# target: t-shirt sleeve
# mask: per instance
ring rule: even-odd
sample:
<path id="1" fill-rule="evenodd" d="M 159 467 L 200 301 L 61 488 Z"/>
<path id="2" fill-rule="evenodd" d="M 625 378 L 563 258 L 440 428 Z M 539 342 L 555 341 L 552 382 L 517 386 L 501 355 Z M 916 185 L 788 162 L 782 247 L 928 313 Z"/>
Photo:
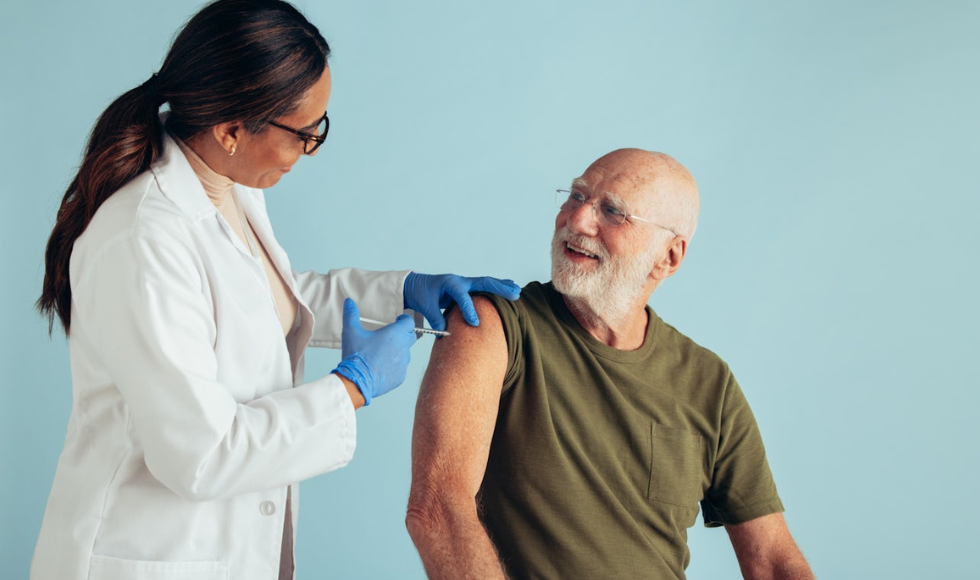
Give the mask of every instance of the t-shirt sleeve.
<path id="1" fill-rule="evenodd" d="M 711 484 L 701 504 L 705 526 L 710 527 L 740 523 L 783 510 L 767 460 L 761 435 L 753 414 L 743 393 L 734 377 L 730 375 L 725 389 L 720 431 L 713 466 Z"/>

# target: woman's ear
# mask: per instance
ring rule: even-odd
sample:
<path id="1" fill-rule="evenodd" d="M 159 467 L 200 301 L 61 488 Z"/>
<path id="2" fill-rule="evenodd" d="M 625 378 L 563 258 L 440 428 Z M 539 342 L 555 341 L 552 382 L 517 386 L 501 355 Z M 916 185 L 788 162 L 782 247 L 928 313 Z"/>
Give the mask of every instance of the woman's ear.
<path id="1" fill-rule="evenodd" d="M 229 121 L 214 126 L 212 132 L 219 146 L 226 151 L 230 155 L 234 155 L 244 131 L 244 125 L 239 121 Z"/>

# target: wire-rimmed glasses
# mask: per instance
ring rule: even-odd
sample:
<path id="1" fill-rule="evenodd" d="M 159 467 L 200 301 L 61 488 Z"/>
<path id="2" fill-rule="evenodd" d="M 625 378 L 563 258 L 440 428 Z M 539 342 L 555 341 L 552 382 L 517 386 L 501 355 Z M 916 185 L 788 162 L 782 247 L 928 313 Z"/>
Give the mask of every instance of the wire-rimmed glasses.
<path id="1" fill-rule="evenodd" d="M 630 214 L 627 210 L 608 199 L 601 199 L 595 202 L 581 192 L 572 190 L 557 189 L 555 198 L 556 204 L 561 210 L 574 212 L 586 203 L 590 203 L 593 208 L 593 213 L 600 224 L 617 227 L 622 225 L 628 220 L 646 223 L 669 231 L 677 236 L 681 235 L 672 229 L 636 215 Z"/>

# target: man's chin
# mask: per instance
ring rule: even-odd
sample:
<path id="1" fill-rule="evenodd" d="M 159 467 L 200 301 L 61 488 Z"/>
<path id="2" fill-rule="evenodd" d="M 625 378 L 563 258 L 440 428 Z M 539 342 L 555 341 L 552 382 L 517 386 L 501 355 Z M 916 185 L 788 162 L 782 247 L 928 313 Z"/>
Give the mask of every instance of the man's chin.
<path id="1" fill-rule="evenodd" d="M 564 256 L 558 256 L 553 259 L 552 268 L 552 279 L 562 279 L 565 286 L 574 286 L 586 284 L 596 284 L 591 280 L 600 275 L 598 264 L 585 264 L 573 262 Z"/>
<path id="2" fill-rule="evenodd" d="M 625 286 L 613 284 L 592 276 L 575 274 L 571 274 L 567 271 L 553 270 L 552 275 L 552 284 L 556 291 L 566 298 L 577 304 L 580 310 L 589 315 L 610 322 L 616 322 L 626 317 L 631 310 L 631 306 L 635 301 L 636 292 L 630 292 Z"/>
<path id="3" fill-rule="evenodd" d="M 557 291 L 567 297 L 587 300 L 593 302 L 600 289 L 594 280 L 578 273 L 572 274 L 566 271 L 553 271 L 552 276 L 552 284 Z"/>

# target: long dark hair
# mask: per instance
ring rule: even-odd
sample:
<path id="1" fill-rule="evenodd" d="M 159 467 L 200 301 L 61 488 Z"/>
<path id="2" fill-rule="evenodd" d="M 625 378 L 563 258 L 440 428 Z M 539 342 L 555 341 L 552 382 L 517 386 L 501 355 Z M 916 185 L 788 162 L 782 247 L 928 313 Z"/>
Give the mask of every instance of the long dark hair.
<path id="1" fill-rule="evenodd" d="M 184 141 L 220 123 L 239 120 L 253 134 L 264 130 L 268 121 L 292 113 L 305 91 L 319 79 L 326 67 L 330 48 L 318 30 L 295 7 L 281 0 L 217 0 L 209 4 L 189 20 L 174 41 L 159 72 L 138 87 L 121 95 L 103 112 L 93 128 L 81 166 L 65 192 L 45 253 L 45 274 L 42 293 L 36 305 L 41 314 L 47 316 L 51 332 L 56 314 L 68 335 L 70 331 L 71 313 L 70 258 L 74 242 L 83 232 L 102 203 L 119 188 L 150 167 L 162 150 L 164 129 L 159 118 L 160 105 L 170 104 L 165 128 Z"/>

